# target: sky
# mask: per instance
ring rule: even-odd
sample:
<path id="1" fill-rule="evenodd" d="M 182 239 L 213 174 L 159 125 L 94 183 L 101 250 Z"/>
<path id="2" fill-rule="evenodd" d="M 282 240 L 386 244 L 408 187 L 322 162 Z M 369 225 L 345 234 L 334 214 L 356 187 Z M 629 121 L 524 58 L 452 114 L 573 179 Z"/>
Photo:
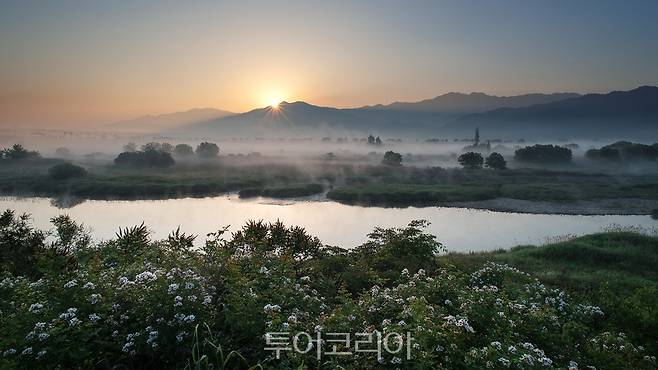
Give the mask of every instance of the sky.
<path id="1" fill-rule="evenodd" d="M 197 107 L 212 107 L 238 112 L 269 105 L 272 100 L 305 101 L 322 106 L 352 107 L 397 101 L 415 101 L 454 91 L 510 95 L 533 92 L 604 92 L 630 89 L 642 85 L 658 85 L 658 1 L 557 0 L 553 1 L 476 1 L 472 0 L 440 1 L 231 1 L 67 1 L 0 0 L 0 127 L 91 127 L 143 115 L 181 111 Z"/>

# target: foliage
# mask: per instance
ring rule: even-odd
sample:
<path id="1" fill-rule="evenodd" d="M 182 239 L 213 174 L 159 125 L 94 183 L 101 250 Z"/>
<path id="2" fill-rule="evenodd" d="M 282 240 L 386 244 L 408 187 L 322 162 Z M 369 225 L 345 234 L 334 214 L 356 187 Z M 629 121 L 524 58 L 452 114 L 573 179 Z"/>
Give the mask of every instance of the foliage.
<path id="1" fill-rule="evenodd" d="M 472 152 L 468 152 L 463 154 L 458 157 L 458 161 L 460 165 L 467 169 L 481 169 L 484 161 L 483 157 L 480 153 Z"/>
<path id="2" fill-rule="evenodd" d="M 1 158 L 13 161 L 26 160 L 33 159 L 37 159 L 41 157 L 39 153 L 35 151 L 30 151 L 26 149 L 20 144 L 13 144 L 12 147 L 1 150 L 0 153 Z"/>
<path id="3" fill-rule="evenodd" d="M 569 163 L 572 159 L 572 152 L 569 148 L 552 145 L 535 144 L 537 145 L 523 147 L 523 148 L 515 150 L 515 160 L 522 162 L 527 162 L 541 164 L 552 164 Z"/>
<path id="4" fill-rule="evenodd" d="M 494 152 L 493 152 L 486 158 L 485 163 L 486 167 L 499 170 L 505 169 L 507 168 L 505 159 L 504 158 L 501 154 Z"/>
<path id="5" fill-rule="evenodd" d="M 117 158 L 114 159 L 114 163 L 118 166 L 135 167 L 168 167 L 176 164 L 171 154 L 161 151 L 149 149 L 145 151 L 125 152 L 120 153 Z"/>
<path id="6" fill-rule="evenodd" d="M 174 156 L 183 157 L 188 157 L 193 155 L 194 154 L 194 150 L 190 145 L 186 144 L 178 144 L 174 147 L 173 152 Z"/>
<path id="7" fill-rule="evenodd" d="M 604 146 L 599 149 L 592 149 L 587 151 L 586 154 L 587 158 L 592 159 L 596 159 L 610 161 L 618 161 L 623 159 L 625 161 L 637 161 L 639 160 L 654 161 L 658 159 L 658 144 L 649 145 L 624 141 L 620 141 L 609 145 Z"/>
<path id="8" fill-rule="evenodd" d="M 202 142 L 197 146 L 196 151 L 197 156 L 201 158 L 208 159 L 217 157 L 219 153 L 219 147 L 214 143 L 206 142 Z"/>
<path id="9" fill-rule="evenodd" d="M 595 160 L 608 161 L 615 162 L 621 160 L 621 155 L 620 151 L 614 148 L 610 147 L 603 147 L 600 149 L 590 149 L 585 153 L 585 157 L 591 160 Z"/>
<path id="10" fill-rule="evenodd" d="M 83 177 L 87 175 L 87 171 L 83 168 L 79 166 L 69 163 L 61 163 L 49 168 L 48 172 L 50 177 L 57 180 L 65 180 L 75 178 Z"/>
<path id="11" fill-rule="evenodd" d="M 382 164 L 389 166 L 401 166 L 402 164 L 402 155 L 398 153 L 391 151 L 387 151 L 384 155 L 382 162 Z"/>
<path id="12" fill-rule="evenodd" d="M 457 369 L 492 368 L 655 368 L 654 332 L 630 325 L 622 326 L 613 318 L 622 313 L 636 322 L 651 320 L 650 291 L 627 297 L 626 305 L 608 306 L 610 311 L 586 303 L 585 295 L 547 286 L 532 276 L 506 264 L 462 258 L 471 264 L 464 268 L 452 257 L 436 257 L 444 249 L 434 236 L 424 233 L 425 221 L 414 221 L 404 228 L 375 229 L 363 245 L 351 250 L 325 246 L 300 228 L 252 221 L 227 239 L 224 229 L 209 235 L 201 250 L 192 248 L 193 238 L 177 230 L 163 241 L 151 241 L 144 225 L 119 231 L 117 239 L 91 246 L 80 228 L 63 219 L 56 220 L 55 245 L 80 245 L 51 254 L 41 232 L 30 227 L 28 219 L 6 212 L 0 219 L 0 244 L 3 255 L 0 285 L 1 368 L 220 368 L 256 368 L 289 369 L 307 368 L 412 369 L 451 368 Z M 404 354 L 368 354 L 315 358 L 315 350 L 305 354 L 285 350 L 278 361 L 265 347 L 265 335 L 270 332 L 302 332 L 327 334 L 332 333 L 403 333 L 411 342 L 409 361 Z M 535 250 L 549 257 L 555 253 L 545 246 Z M 65 255 L 68 264 L 46 263 Z M 559 259 L 578 263 L 587 251 L 576 257 Z M 633 240 L 639 237 L 627 234 L 617 240 Z M 555 260 L 547 258 L 544 269 Z M 24 263 L 29 269 L 13 268 Z M 22 251 L 34 258 L 25 260 Z M 621 333 L 620 327 L 632 332 Z"/>

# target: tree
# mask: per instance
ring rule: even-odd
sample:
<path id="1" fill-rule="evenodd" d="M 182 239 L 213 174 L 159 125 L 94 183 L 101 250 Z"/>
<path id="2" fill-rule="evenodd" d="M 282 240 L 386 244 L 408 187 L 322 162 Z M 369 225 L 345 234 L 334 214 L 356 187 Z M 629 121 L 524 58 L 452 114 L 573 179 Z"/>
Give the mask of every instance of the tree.
<path id="1" fill-rule="evenodd" d="M 382 145 L 382 141 L 378 135 L 375 140 L 375 145 Z"/>
<path id="2" fill-rule="evenodd" d="M 483 157 L 480 153 L 472 152 L 468 152 L 463 154 L 458 157 L 458 161 L 464 168 L 469 169 L 481 169 L 484 161 Z"/>
<path id="3" fill-rule="evenodd" d="M 175 156 L 184 157 L 188 157 L 194 154 L 194 150 L 190 145 L 184 144 L 179 144 L 174 147 L 173 153 Z"/>
<path id="4" fill-rule="evenodd" d="M 87 171 L 83 168 L 79 166 L 68 163 L 61 163 L 49 168 L 48 173 L 51 178 L 58 180 L 64 180 L 74 178 L 83 177 L 87 175 Z"/>
<path id="5" fill-rule="evenodd" d="M 572 151 L 568 148 L 552 145 L 548 145 L 536 144 L 536 145 L 524 147 L 515 151 L 515 160 L 522 162 L 528 162 L 544 164 L 550 164 L 569 163 L 572 159 Z"/>
<path id="6" fill-rule="evenodd" d="M 219 152 L 219 147 L 214 143 L 206 142 L 202 142 L 197 146 L 196 151 L 198 157 L 208 159 L 217 157 Z"/>
<path id="7" fill-rule="evenodd" d="M 15 144 L 10 148 L 2 150 L 2 157 L 11 160 L 36 159 L 40 157 L 39 153 L 35 151 L 29 151 L 24 148 L 21 144 Z"/>
<path id="8" fill-rule="evenodd" d="M 143 152 L 152 151 L 162 151 L 162 144 L 157 142 L 151 142 L 144 144 L 141 148 Z"/>
<path id="9" fill-rule="evenodd" d="M 373 135 L 369 135 L 367 139 L 367 143 L 371 145 L 374 145 L 375 143 L 375 139 Z"/>
<path id="10" fill-rule="evenodd" d="M 499 170 L 506 169 L 506 162 L 504 158 L 501 154 L 494 152 L 493 152 L 486 158 L 485 163 L 486 167 Z"/>
<path id="11" fill-rule="evenodd" d="M 164 141 L 161 145 L 161 151 L 168 153 L 172 153 L 174 148 L 172 144 L 165 142 Z"/>
<path id="12" fill-rule="evenodd" d="M 585 153 L 585 157 L 591 160 L 609 161 L 613 162 L 621 160 L 621 154 L 619 150 L 606 146 L 599 149 L 590 149 Z"/>
<path id="13" fill-rule="evenodd" d="M 401 166 L 402 162 L 402 155 L 398 153 L 391 151 L 387 151 L 384 155 L 382 162 L 382 164 L 390 166 Z"/>

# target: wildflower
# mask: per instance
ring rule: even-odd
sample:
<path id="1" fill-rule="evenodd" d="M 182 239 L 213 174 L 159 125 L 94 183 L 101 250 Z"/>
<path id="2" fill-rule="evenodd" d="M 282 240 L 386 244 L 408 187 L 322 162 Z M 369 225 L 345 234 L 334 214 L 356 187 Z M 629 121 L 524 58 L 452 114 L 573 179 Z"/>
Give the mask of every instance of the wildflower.
<path id="1" fill-rule="evenodd" d="M 7 357 L 16 354 L 17 351 L 13 348 L 12 348 L 5 350 L 3 353 L 3 357 Z"/>
<path id="2" fill-rule="evenodd" d="M 158 331 L 152 330 L 153 331 L 149 331 L 149 337 L 147 340 L 147 344 L 153 346 L 151 347 L 156 347 L 157 345 L 156 341 L 158 337 Z"/>
<path id="3" fill-rule="evenodd" d="M 352 314 L 353 315 L 349 315 L 348 318 L 349 321 L 354 321 L 356 318 L 356 316 Z"/>
<path id="4" fill-rule="evenodd" d="M 279 305 L 275 305 L 267 304 L 268 305 L 264 306 L 264 312 L 266 313 L 279 312 L 281 311 L 281 307 Z"/>
<path id="5" fill-rule="evenodd" d="M 392 364 L 398 364 L 402 363 L 402 359 L 398 357 L 393 357 L 393 359 L 391 361 Z"/>
<path id="6" fill-rule="evenodd" d="M 301 277 L 300 280 L 304 282 L 310 282 L 310 280 L 311 280 L 309 276 L 303 276 L 305 277 Z"/>
<path id="7" fill-rule="evenodd" d="M 95 304 L 99 302 L 99 300 L 103 297 L 99 294 L 93 294 L 89 296 L 89 301 L 91 304 Z"/>
<path id="8" fill-rule="evenodd" d="M 81 323 L 81 319 L 80 321 L 77 317 L 73 317 L 69 322 L 69 326 L 73 327 L 74 326 L 79 325 L 77 324 Z"/>
<path id="9" fill-rule="evenodd" d="M 88 316 L 88 317 L 90 321 L 94 324 L 100 320 L 101 318 L 98 314 L 94 313 L 93 313 Z"/>
<path id="10" fill-rule="evenodd" d="M 185 332 L 181 332 L 177 334 L 176 337 L 177 342 L 179 343 L 183 341 L 186 334 Z"/>
<path id="11" fill-rule="evenodd" d="M 26 348 L 22 351 L 21 355 L 31 355 L 33 351 L 32 347 L 28 347 Z"/>
<path id="12" fill-rule="evenodd" d="M 439 352 L 443 352 L 445 348 L 439 344 L 435 349 L 435 351 Z"/>
<path id="13" fill-rule="evenodd" d="M 292 323 L 297 323 L 297 317 L 294 315 L 290 315 L 287 320 Z"/>
<path id="14" fill-rule="evenodd" d="M 191 282 L 187 282 L 185 285 L 185 289 L 189 290 L 193 289 L 195 285 Z"/>
<path id="15" fill-rule="evenodd" d="M 501 350 L 502 346 L 502 344 L 500 342 L 496 341 L 490 343 L 491 347 L 492 347 L 498 350 Z"/>
<path id="16" fill-rule="evenodd" d="M 92 282 L 88 282 L 83 285 L 83 289 L 95 290 L 95 286 Z"/>
<path id="17" fill-rule="evenodd" d="M 145 271 L 135 276 L 135 281 L 139 283 L 146 283 L 151 282 L 157 280 L 157 275 L 149 271 Z"/>
<path id="18" fill-rule="evenodd" d="M 316 325 L 314 328 L 314 332 L 321 332 L 323 329 L 324 328 L 320 325 Z"/>
<path id="19" fill-rule="evenodd" d="M 129 353 L 134 345 L 134 343 L 130 341 L 128 342 L 126 342 L 122 348 L 122 351 L 125 353 Z"/>
<path id="20" fill-rule="evenodd" d="M 568 369 L 571 370 L 577 370 L 579 365 L 578 364 L 578 363 L 572 360 L 569 363 Z"/>
<path id="21" fill-rule="evenodd" d="M 45 328 L 46 324 L 45 322 L 37 322 L 35 325 L 34 330 L 39 331 L 43 330 Z"/>
<path id="22" fill-rule="evenodd" d="M 262 266 L 259 271 L 262 274 L 269 275 L 270 272 L 267 267 L 263 266 Z"/>
<path id="23" fill-rule="evenodd" d="M 186 323 L 191 323 L 195 321 L 195 316 L 191 314 L 187 316 L 182 320 Z"/>
<path id="24" fill-rule="evenodd" d="M 189 301 L 194 302 L 197 300 L 197 296 L 195 295 L 191 295 L 187 297 Z"/>
<path id="25" fill-rule="evenodd" d="M 42 342 L 48 339 L 49 338 L 49 334 L 47 333 L 40 333 L 38 336 L 39 341 L 43 341 Z"/>
<path id="26" fill-rule="evenodd" d="M 174 307 L 178 307 L 182 306 L 182 302 L 183 298 L 181 296 L 177 296 L 173 299 L 175 300 Z"/>
<path id="27" fill-rule="evenodd" d="M 36 304 L 31 304 L 28 310 L 29 312 L 34 313 L 40 313 L 40 310 L 44 307 L 43 305 L 39 303 L 34 303 Z"/>
<path id="28" fill-rule="evenodd" d="M 47 352 L 46 350 L 42 350 L 37 353 L 36 359 L 41 359 Z"/>
<path id="29" fill-rule="evenodd" d="M 501 364 L 502 365 L 506 367 L 510 367 L 511 363 L 510 360 L 500 357 L 498 360 Z"/>
<path id="30" fill-rule="evenodd" d="M 179 284 L 175 283 L 173 283 L 168 286 L 168 294 L 175 294 L 175 293 L 178 289 L 179 288 Z"/>
<path id="31" fill-rule="evenodd" d="M 212 296 L 208 295 L 206 295 L 203 300 L 202 304 L 207 306 L 208 305 L 212 303 Z"/>
<path id="32" fill-rule="evenodd" d="M 77 286 L 77 281 L 78 280 L 74 279 L 69 281 L 65 284 L 64 283 L 64 288 L 68 289 Z"/>
<path id="33" fill-rule="evenodd" d="M 408 268 L 407 270 L 406 268 L 402 270 L 401 275 L 401 276 L 405 277 L 409 276 L 409 273 Z"/>

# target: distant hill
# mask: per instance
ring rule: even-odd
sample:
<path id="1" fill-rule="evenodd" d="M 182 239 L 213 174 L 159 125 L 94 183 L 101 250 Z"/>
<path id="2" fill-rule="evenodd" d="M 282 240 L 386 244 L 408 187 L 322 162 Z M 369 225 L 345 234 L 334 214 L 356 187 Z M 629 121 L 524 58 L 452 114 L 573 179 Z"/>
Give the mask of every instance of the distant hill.
<path id="1" fill-rule="evenodd" d="M 197 108 L 182 112 L 178 112 L 156 115 L 148 115 L 133 119 L 118 122 L 111 125 L 113 129 L 117 130 L 141 132 L 155 132 L 165 130 L 179 129 L 191 124 L 217 119 L 228 116 L 233 115 L 234 113 L 222 110 L 211 108 Z"/>
<path id="2" fill-rule="evenodd" d="M 292 103 L 282 102 L 276 110 L 270 107 L 255 109 L 251 111 L 193 125 L 178 131 L 189 134 L 209 136 L 261 136 L 265 137 L 280 136 L 341 136 L 362 135 L 370 133 L 378 135 L 399 135 L 403 133 L 419 133 L 435 130 L 456 116 L 435 112 L 416 112 L 394 111 L 361 108 L 349 109 L 316 106 L 305 102 L 298 101 Z"/>
<path id="3" fill-rule="evenodd" d="M 467 94 L 452 92 L 430 99 L 424 100 L 417 102 L 397 102 L 386 105 L 367 106 L 366 109 L 375 109 L 430 112 L 455 113 L 477 113 L 495 109 L 507 107 L 511 108 L 522 107 L 538 104 L 548 103 L 580 96 L 579 94 L 571 93 L 564 93 L 542 94 L 537 93 L 514 96 L 493 96 L 478 92 Z"/>
<path id="4" fill-rule="evenodd" d="M 444 131 L 449 134 L 458 134 L 472 131 L 476 126 L 494 136 L 512 136 L 517 137 L 531 135 L 539 137 L 597 138 L 608 137 L 633 137 L 642 138 L 649 135 L 655 138 L 658 134 L 658 87 L 650 86 L 644 86 L 628 91 L 614 91 L 607 94 L 589 94 L 555 102 L 519 108 L 502 108 L 482 113 L 469 114 L 459 118 L 444 127 Z"/>

